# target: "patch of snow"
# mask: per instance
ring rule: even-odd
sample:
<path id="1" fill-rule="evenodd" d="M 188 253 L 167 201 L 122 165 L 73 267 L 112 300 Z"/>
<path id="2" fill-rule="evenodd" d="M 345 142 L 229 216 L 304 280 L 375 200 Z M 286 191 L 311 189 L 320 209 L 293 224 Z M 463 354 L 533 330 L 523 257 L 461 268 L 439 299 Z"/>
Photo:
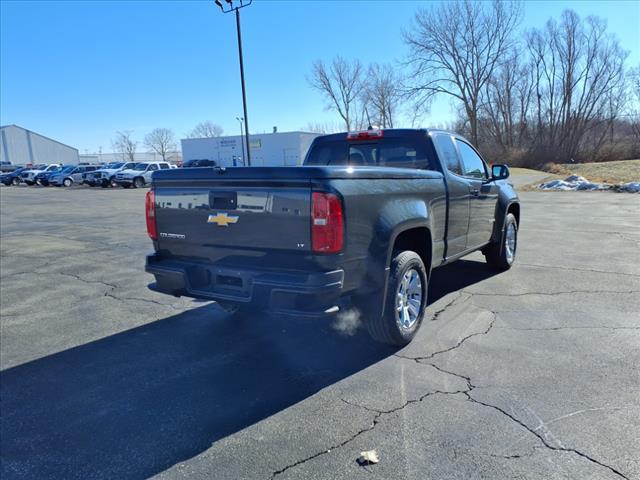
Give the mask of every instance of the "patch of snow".
<path id="1" fill-rule="evenodd" d="M 591 182 L 583 177 L 576 175 L 571 175 L 563 180 L 558 179 L 543 183 L 537 186 L 539 189 L 544 190 L 571 191 L 608 191 L 635 193 L 640 193 L 640 182 L 632 182 L 621 184 L 612 184 Z"/>

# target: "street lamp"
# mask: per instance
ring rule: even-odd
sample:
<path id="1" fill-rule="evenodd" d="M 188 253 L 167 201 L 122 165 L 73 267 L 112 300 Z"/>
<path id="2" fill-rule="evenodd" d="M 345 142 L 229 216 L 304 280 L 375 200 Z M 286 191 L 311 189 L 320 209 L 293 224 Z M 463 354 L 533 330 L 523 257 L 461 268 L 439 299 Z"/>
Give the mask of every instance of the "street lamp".
<path id="1" fill-rule="evenodd" d="M 240 71 L 242 90 L 244 117 L 245 133 L 247 148 L 247 165 L 251 166 L 250 152 L 249 131 L 247 109 L 243 61 L 242 46 L 239 9 L 251 4 L 253 0 L 236 0 L 236 6 L 233 6 L 233 0 L 224 0 L 225 6 L 222 0 L 215 0 L 216 5 L 221 9 L 223 13 L 229 13 L 235 10 L 237 33 Z"/>
<path id="2" fill-rule="evenodd" d="M 236 120 L 240 123 L 241 137 L 242 152 L 243 166 L 245 163 L 245 151 L 243 133 L 243 124 L 244 118 L 240 117 L 236 117 Z M 248 144 L 247 146 L 247 150 L 249 148 Z"/>

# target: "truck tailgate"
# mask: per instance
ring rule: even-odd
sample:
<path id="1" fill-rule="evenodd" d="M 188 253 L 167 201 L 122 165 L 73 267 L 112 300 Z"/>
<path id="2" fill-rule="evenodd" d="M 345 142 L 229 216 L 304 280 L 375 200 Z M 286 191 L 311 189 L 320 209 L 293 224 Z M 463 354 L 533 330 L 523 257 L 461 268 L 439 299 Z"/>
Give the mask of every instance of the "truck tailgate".
<path id="1" fill-rule="evenodd" d="M 261 251 L 272 250 L 310 252 L 311 236 L 310 218 L 311 188 L 310 181 L 306 179 L 296 182 L 275 180 L 256 182 L 229 179 L 192 182 L 189 186 L 165 184 L 157 181 L 154 186 L 159 249 L 181 255 L 208 257 L 207 250 L 223 248 L 256 250 Z"/>

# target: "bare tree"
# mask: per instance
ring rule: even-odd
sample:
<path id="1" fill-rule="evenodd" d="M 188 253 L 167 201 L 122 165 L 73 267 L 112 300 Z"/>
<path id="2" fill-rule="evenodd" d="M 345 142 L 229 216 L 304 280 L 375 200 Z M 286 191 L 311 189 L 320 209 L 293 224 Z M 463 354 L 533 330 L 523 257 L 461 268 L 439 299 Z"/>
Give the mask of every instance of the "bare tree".
<path id="1" fill-rule="evenodd" d="M 341 129 L 340 125 L 336 123 L 332 122 L 323 122 L 325 123 L 317 122 L 308 122 L 305 127 L 301 127 L 301 131 L 324 134 L 336 133 L 340 131 Z"/>
<path id="2" fill-rule="evenodd" d="M 187 134 L 187 138 L 210 138 L 219 137 L 223 134 L 223 130 L 221 126 L 214 123 L 210 121 L 206 121 L 197 124 L 192 131 Z"/>
<path id="3" fill-rule="evenodd" d="M 469 122 L 472 141 L 478 142 L 478 131 L 477 127 L 482 91 L 504 59 L 505 52 L 509 51 L 513 44 L 513 33 L 521 18 L 521 7 L 519 2 L 493 0 L 491 4 L 467 0 L 439 3 L 430 9 L 417 11 L 412 29 L 404 32 L 404 38 L 410 49 L 408 64 L 412 67 L 411 83 L 407 85 L 409 94 L 419 107 L 428 106 L 435 95 L 445 94 L 459 100 L 464 107 Z"/>
<path id="4" fill-rule="evenodd" d="M 624 63 L 628 54 L 621 48 L 617 39 L 606 32 L 606 21 L 591 16 L 582 21 L 574 11 L 566 10 L 562 15 L 560 23 L 549 19 L 544 29 L 534 30 L 528 34 L 528 48 L 531 55 L 536 103 L 536 136 L 538 147 L 557 159 L 566 161 L 574 158 L 589 134 L 593 149 L 597 150 L 604 140 L 607 132 L 621 112 L 624 103 L 625 87 Z"/>
<path id="5" fill-rule="evenodd" d="M 312 87 L 321 92 L 327 101 L 327 109 L 336 110 L 344 122 L 346 129 L 350 130 L 362 121 L 363 111 L 358 103 L 363 87 L 363 68 L 359 60 L 348 61 L 337 55 L 328 67 L 320 59 L 313 63 L 312 71 L 308 81 Z"/>
<path id="6" fill-rule="evenodd" d="M 630 123 L 633 134 L 635 136 L 636 142 L 640 142 L 640 63 L 639 65 L 629 70 L 628 76 L 630 95 L 629 110 L 627 116 L 630 120 Z"/>
<path id="7" fill-rule="evenodd" d="M 483 128 L 484 135 L 479 134 L 480 143 L 484 143 L 483 138 L 499 146 L 503 153 L 508 149 L 521 148 L 527 139 L 528 116 L 533 95 L 533 83 L 531 79 L 531 70 L 529 64 L 521 61 L 522 52 L 515 47 L 507 56 L 505 61 L 497 68 L 494 74 L 488 81 L 482 94 L 482 100 L 480 108 L 480 124 Z"/>
<path id="8" fill-rule="evenodd" d="M 131 162 L 135 162 L 135 156 L 138 144 L 139 143 L 132 138 L 133 133 L 130 129 L 126 131 L 117 131 L 115 139 L 112 142 L 112 149 L 120 156 L 123 161 Z"/>
<path id="9" fill-rule="evenodd" d="M 176 147 L 173 131 L 167 128 L 156 128 L 146 135 L 144 141 L 145 145 L 152 151 L 158 154 L 162 157 L 163 161 L 167 161 L 169 154 L 175 151 Z"/>
<path id="10" fill-rule="evenodd" d="M 363 92 L 363 102 L 367 109 L 369 114 L 373 116 L 372 120 L 379 126 L 383 128 L 393 128 L 394 124 L 393 119 L 403 94 L 400 83 L 401 83 L 399 74 L 388 64 L 382 65 L 375 63 L 369 66 Z"/>

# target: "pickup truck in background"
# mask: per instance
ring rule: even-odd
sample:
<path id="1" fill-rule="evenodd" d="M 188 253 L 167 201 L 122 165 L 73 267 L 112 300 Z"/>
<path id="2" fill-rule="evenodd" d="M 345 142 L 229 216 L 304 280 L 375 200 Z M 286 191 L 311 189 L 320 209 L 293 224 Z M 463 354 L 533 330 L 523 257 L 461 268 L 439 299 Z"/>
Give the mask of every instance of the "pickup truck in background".
<path id="1" fill-rule="evenodd" d="M 18 168 L 18 166 L 14 165 L 13 165 L 11 161 L 7 161 L 3 160 L 1 161 L 0 162 L 0 173 L 8 173 L 12 172 Z"/>
<path id="2" fill-rule="evenodd" d="M 172 168 L 168 162 L 141 162 L 136 164 L 128 169 L 121 170 L 116 173 L 114 178 L 113 183 L 124 188 L 141 188 L 150 183 L 154 172 L 165 169 L 168 170 Z"/>
<path id="3" fill-rule="evenodd" d="M 509 269 L 515 259 L 520 211 L 518 196 L 505 179 L 510 175 L 506 165 L 493 165 L 490 169 L 469 141 L 448 131 L 418 129 L 371 130 L 327 135 L 315 138 L 301 167 L 272 167 L 194 168 L 156 171 L 146 199 L 147 230 L 156 251 L 147 257 L 146 271 L 156 277 L 150 289 L 167 294 L 212 300 L 224 304 L 301 317 L 320 317 L 343 309 L 358 308 L 374 340 L 401 346 L 411 341 L 424 319 L 431 271 L 480 249 L 493 269 Z"/>

